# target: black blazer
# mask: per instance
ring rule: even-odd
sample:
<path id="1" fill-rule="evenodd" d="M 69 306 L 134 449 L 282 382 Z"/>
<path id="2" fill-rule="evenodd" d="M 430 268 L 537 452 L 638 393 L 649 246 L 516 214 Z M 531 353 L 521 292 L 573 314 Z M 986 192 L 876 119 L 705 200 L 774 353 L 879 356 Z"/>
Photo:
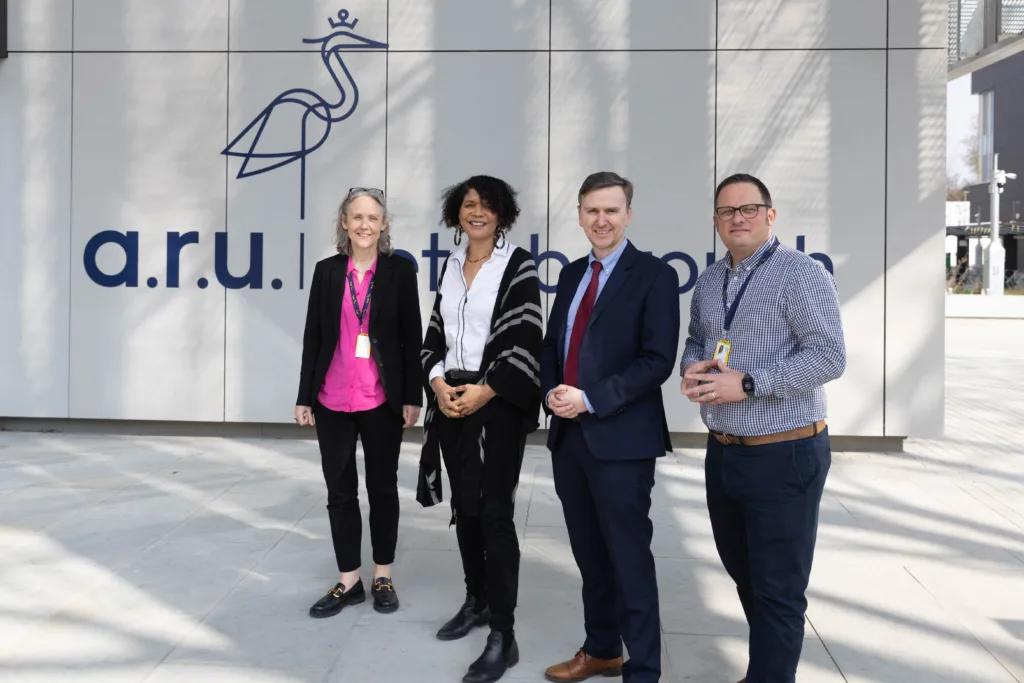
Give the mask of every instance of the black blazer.
<path id="1" fill-rule="evenodd" d="M 378 257 L 370 305 L 368 332 L 371 345 L 371 353 L 380 374 L 388 405 L 400 416 L 404 405 L 423 406 L 419 356 L 422 340 L 422 326 L 420 317 L 417 276 L 413 262 L 401 256 L 382 254 Z M 299 387 L 296 405 L 314 406 L 333 357 L 340 333 L 341 305 L 351 305 L 347 281 L 348 255 L 338 254 L 322 260 L 316 264 L 311 283 L 304 334 Z"/>

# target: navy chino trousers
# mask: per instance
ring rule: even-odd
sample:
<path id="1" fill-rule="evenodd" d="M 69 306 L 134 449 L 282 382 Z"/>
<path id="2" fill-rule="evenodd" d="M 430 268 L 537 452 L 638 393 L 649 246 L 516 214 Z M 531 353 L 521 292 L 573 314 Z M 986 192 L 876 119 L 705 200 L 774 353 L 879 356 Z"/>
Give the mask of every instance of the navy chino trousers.
<path id="1" fill-rule="evenodd" d="M 746 683 L 794 683 L 802 648 L 807 604 L 806 596 L 817 534 L 820 502 L 832 458 L 827 428 L 815 436 L 782 443 L 753 446 L 723 445 L 709 433 L 705 466 L 707 503 L 716 546 L 724 567 L 735 582 L 749 628 L 749 661 Z"/>

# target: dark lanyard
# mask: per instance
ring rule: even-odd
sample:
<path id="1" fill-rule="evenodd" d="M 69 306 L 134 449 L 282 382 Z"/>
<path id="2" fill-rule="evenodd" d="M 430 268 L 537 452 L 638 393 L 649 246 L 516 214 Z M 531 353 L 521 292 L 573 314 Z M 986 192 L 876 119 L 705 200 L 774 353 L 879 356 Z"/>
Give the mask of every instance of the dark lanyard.
<path id="1" fill-rule="evenodd" d="M 725 315 L 723 330 L 728 332 L 740 301 L 756 270 L 769 259 L 774 253 L 779 244 L 778 238 L 773 238 L 773 242 L 767 250 L 750 270 L 731 306 L 727 306 L 727 294 L 729 278 L 728 267 L 724 277 L 722 298 Z"/>
<path id="2" fill-rule="evenodd" d="M 374 282 L 372 276 L 370 282 L 361 310 L 359 306 L 356 293 L 356 285 L 354 279 L 354 274 L 351 270 L 348 274 L 348 279 L 350 286 L 350 295 L 353 308 L 358 320 L 360 332 L 362 332 L 363 326 L 363 320 L 366 314 L 370 300 Z"/>

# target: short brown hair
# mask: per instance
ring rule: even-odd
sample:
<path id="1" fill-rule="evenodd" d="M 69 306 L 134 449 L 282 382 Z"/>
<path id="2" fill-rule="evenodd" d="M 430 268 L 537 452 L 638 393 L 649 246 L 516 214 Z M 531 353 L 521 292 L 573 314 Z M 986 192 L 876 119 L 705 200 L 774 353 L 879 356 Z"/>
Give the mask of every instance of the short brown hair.
<path id="1" fill-rule="evenodd" d="M 631 206 L 633 195 L 633 184 L 627 179 L 613 172 L 607 171 L 593 173 L 586 178 L 580 188 L 578 195 L 578 203 L 582 203 L 583 197 L 596 190 L 608 187 L 621 187 L 626 196 L 627 204 L 627 208 Z"/>

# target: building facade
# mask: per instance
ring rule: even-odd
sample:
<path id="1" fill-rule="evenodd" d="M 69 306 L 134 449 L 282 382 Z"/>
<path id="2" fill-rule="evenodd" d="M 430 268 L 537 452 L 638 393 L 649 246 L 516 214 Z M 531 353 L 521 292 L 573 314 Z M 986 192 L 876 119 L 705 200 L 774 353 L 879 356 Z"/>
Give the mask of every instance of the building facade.
<path id="1" fill-rule="evenodd" d="M 588 250 L 576 216 L 576 190 L 589 172 L 615 169 L 637 185 L 629 239 L 678 268 L 684 326 L 694 279 L 724 251 L 711 224 L 715 183 L 739 170 L 760 176 L 773 193 L 780 239 L 815 256 L 837 279 L 848 346 L 848 371 L 828 388 L 832 433 L 865 436 L 927 436 L 941 433 L 943 408 L 944 156 L 948 0 L 691 0 L 685 3 L 630 0 L 376 0 L 273 2 L 266 0 L 95 0 L 70 9 L 68 0 L 9 0 L 9 57 L 0 61 L 0 199 L 0 417 L 272 423 L 291 421 L 310 273 L 317 260 L 330 254 L 337 204 L 352 185 L 385 187 L 390 200 L 395 244 L 419 265 L 421 310 L 429 313 L 440 259 L 452 246 L 452 234 L 438 226 L 441 188 L 476 172 L 502 176 L 519 191 L 523 212 L 509 239 L 535 253 L 549 305 L 560 267 Z M 665 385 L 671 430 L 701 431 L 698 410 L 681 397 L 676 377 Z"/>
<path id="2" fill-rule="evenodd" d="M 1024 108 L 1024 51 L 973 72 L 971 78 L 971 92 L 979 98 L 979 180 L 983 183 L 969 188 L 972 216 L 978 223 L 991 221 L 991 207 L 988 183 L 991 177 L 993 155 L 997 153 L 1001 170 L 1019 173 L 1017 180 L 1008 180 L 1000 197 L 999 219 L 1007 260 L 1004 270 L 1009 278 L 1022 268 L 1018 257 L 1022 246 L 1020 229 L 1024 224 L 1024 124 L 1021 119 Z"/>
<path id="3" fill-rule="evenodd" d="M 970 215 L 952 223 L 947 219 L 947 263 L 953 261 L 948 280 L 959 291 L 976 291 L 982 284 L 983 256 L 991 237 L 991 198 L 989 186 L 996 153 L 1001 170 L 1012 172 L 1024 167 L 1024 135 L 1019 122 L 1024 100 L 1024 0 L 949 0 L 949 81 L 965 77 L 970 79 L 970 90 L 977 103 L 977 149 L 972 148 L 973 160 L 968 175 L 975 183 L 965 188 Z M 1009 180 L 1003 187 L 1000 197 L 1000 236 L 1005 252 L 1005 287 L 1010 290 L 1024 290 L 1024 182 Z"/>

